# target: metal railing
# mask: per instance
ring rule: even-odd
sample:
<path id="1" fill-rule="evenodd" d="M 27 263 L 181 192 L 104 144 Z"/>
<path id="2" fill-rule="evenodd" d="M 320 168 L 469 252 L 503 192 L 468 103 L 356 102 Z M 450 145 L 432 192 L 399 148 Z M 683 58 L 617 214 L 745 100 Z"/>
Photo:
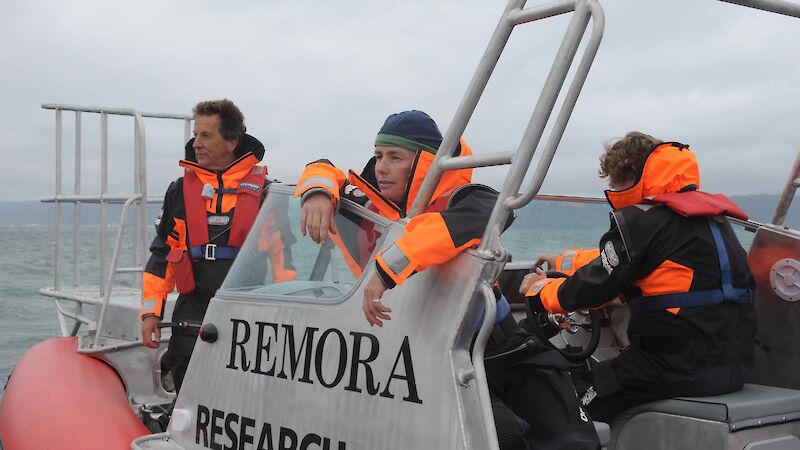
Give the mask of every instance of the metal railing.
<path id="1" fill-rule="evenodd" d="M 480 252 L 490 250 L 494 254 L 502 254 L 502 246 L 499 241 L 500 231 L 508 211 L 522 207 L 536 196 L 568 122 L 602 39 L 604 27 L 604 17 L 602 9 L 596 0 L 563 0 L 524 9 L 525 0 L 511 0 L 508 5 L 498 25 L 449 127 L 445 134 L 440 148 L 411 210 L 412 216 L 424 211 L 444 171 L 468 167 L 481 167 L 510 164 L 509 170 L 481 242 Z M 472 115 L 514 27 L 518 25 L 563 14 L 574 12 L 531 117 L 526 127 L 517 151 L 474 155 L 467 157 L 453 157 L 456 146 Z M 574 74 L 538 164 L 531 185 L 520 194 L 520 187 L 549 120 L 588 26 L 591 19 L 592 23 L 591 32 L 582 57 Z"/>
<path id="2" fill-rule="evenodd" d="M 41 108 L 55 111 L 55 195 L 41 201 L 55 203 L 55 237 L 54 286 L 53 291 L 41 290 L 43 294 L 53 297 L 58 311 L 62 335 L 74 335 L 81 323 L 97 328 L 95 344 L 99 343 L 99 333 L 111 295 L 113 276 L 120 273 L 134 273 L 134 285 L 141 285 L 142 275 L 147 249 L 147 203 L 161 203 L 161 197 L 147 197 L 146 139 L 144 118 L 184 120 L 184 142 L 188 141 L 190 135 L 192 116 L 183 114 L 139 112 L 133 109 L 70 105 L 66 104 L 43 104 Z M 80 270 L 81 241 L 79 232 L 81 223 L 81 203 L 95 203 L 100 205 L 100 268 L 99 279 L 101 302 L 90 298 L 62 290 L 62 257 L 61 252 L 62 230 L 62 215 L 61 205 L 65 203 L 74 204 L 73 287 L 81 286 Z M 108 192 L 108 163 L 108 115 L 134 117 L 134 171 L 133 194 L 112 197 Z M 82 169 L 82 113 L 100 114 L 100 194 L 82 194 L 81 173 Z M 74 189 L 71 195 L 63 193 L 63 135 L 62 116 L 64 111 L 74 112 L 75 122 L 74 166 Z M 134 205 L 133 267 L 118 267 L 120 248 L 129 205 Z M 123 204 L 116 243 L 109 271 L 107 242 L 108 222 L 108 208 L 109 204 Z M 84 317 L 82 308 L 84 304 L 91 304 L 100 308 L 97 321 Z M 76 302 L 75 312 L 71 313 L 65 309 L 62 300 Z M 67 330 L 65 317 L 75 320 L 75 326 L 70 334 Z"/>
<path id="3" fill-rule="evenodd" d="M 545 4 L 523 9 L 527 0 L 510 0 L 494 32 L 452 121 L 444 136 L 439 150 L 410 210 L 411 217 L 421 214 L 426 208 L 444 172 L 450 170 L 511 164 L 477 251 L 487 257 L 502 259 L 506 254 L 499 237 L 508 212 L 523 207 L 537 196 L 558 146 L 601 42 L 604 29 L 604 15 L 598 0 L 558 0 Z M 467 156 L 454 156 L 455 150 L 515 26 L 571 12 L 574 13 L 517 150 Z M 523 191 L 519 191 L 555 106 L 590 20 L 592 24 L 591 34 L 537 165 L 530 185 Z M 721 0 L 727 2 L 800 18 L 800 4 L 777 0 Z M 784 205 L 786 210 L 800 181 L 797 163 L 794 174 L 787 186 L 773 222 L 784 219 L 778 215 Z M 484 348 L 486 333 L 479 333 L 474 348 Z M 485 417 L 487 432 L 495 437 L 493 419 Z M 473 366 L 478 370 L 483 367 L 473 352 Z M 480 390 L 481 401 L 488 403 L 488 393 Z M 485 314 L 483 328 L 493 318 Z M 744 226 L 761 225 L 748 221 L 741 221 Z M 564 196 L 553 196 L 552 200 L 565 200 Z M 596 201 L 585 199 L 589 204 Z M 491 447 L 496 448 L 496 440 Z"/>
<path id="4" fill-rule="evenodd" d="M 409 215 L 413 217 L 425 210 L 444 172 L 460 168 L 493 166 L 511 164 L 480 245 L 478 252 L 502 259 L 504 250 L 499 240 L 500 232 L 508 211 L 523 206 L 536 196 L 558 145 L 600 44 L 604 28 L 604 14 L 597 0 L 560 0 L 523 9 L 527 0 L 510 0 L 494 32 L 452 121 L 445 134 L 439 150 L 412 206 Z M 517 151 L 491 153 L 457 157 L 454 152 L 515 26 L 571 12 L 574 12 Z M 592 30 L 582 57 L 562 104 L 531 185 L 523 194 L 517 194 L 540 141 L 588 26 L 592 19 Z M 487 304 L 482 327 L 475 343 L 474 349 L 484 348 L 494 316 L 488 313 L 494 306 Z M 497 449 L 497 437 L 491 412 L 481 411 L 491 447 Z M 482 351 L 473 351 L 472 360 L 478 380 L 486 376 L 483 372 Z M 481 404 L 491 405 L 486 384 L 478 383 Z M 482 280 L 487 284 L 493 280 Z"/>
<path id="5" fill-rule="evenodd" d="M 800 18 L 800 4 L 781 0 L 719 0 L 724 2 L 766 11 L 798 18 Z"/>

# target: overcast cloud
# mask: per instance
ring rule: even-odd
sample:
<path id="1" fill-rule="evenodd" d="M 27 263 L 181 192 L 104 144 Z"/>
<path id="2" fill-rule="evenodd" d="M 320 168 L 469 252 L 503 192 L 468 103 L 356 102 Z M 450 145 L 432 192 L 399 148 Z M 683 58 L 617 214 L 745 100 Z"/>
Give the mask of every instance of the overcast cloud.
<path id="1" fill-rule="evenodd" d="M 143 111 L 188 112 L 198 100 L 228 97 L 244 111 L 249 132 L 265 143 L 271 176 L 286 181 L 295 181 L 306 162 L 325 156 L 344 168 L 360 168 L 370 154 L 375 133 L 388 113 L 414 108 L 427 111 L 446 129 L 505 5 L 503 1 L 329 1 L 321 2 L 101 1 L 4 1 L 0 18 L 3 100 L 0 110 L 0 156 L 4 169 L 1 200 L 30 200 L 53 194 L 54 113 L 39 108 L 45 102 L 136 108 Z M 734 194 L 780 193 L 800 146 L 800 20 L 710 0 L 601 0 L 606 16 L 606 33 L 594 65 L 541 192 L 598 196 L 605 183 L 597 179 L 597 160 L 604 142 L 634 129 L 690 144 L 699 154 L 704 190 Z M 476 153 L 516 148 L 570 17 L 564 15 L 516 29 L 465 135 Z M 182 156 L 183 124 L 147 122 L 149 193 L 160 194 L 181 173 L 176 163 Z M 127 117 L 111 120 L 112 191 L 127 192 L 131 182 L 132 121 Z M 98 192 L 99 117 L 83 115 L 83 193 Z M 65 192 L 72 190 L 73 117 L 64 113 Z M 475 180 L 499 187 L 505 172 L 500 169 L 477 170 Z"/>

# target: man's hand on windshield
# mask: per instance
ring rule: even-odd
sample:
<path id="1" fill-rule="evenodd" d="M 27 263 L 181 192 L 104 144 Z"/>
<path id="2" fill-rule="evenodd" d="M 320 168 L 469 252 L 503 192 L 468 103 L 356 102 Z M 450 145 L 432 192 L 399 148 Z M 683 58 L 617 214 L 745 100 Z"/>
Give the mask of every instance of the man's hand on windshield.
<path id="1" fill-rule="evenodd" d="M 309 235 L 314 242 L 320 244 L 326 243 L 330 234 L 337 234 L 338 232 L 334 218 L 334 206 L 328 196 L 323 193 L 315 193 L 305 200 L 303 204 L 300 222 L 300 231 L 303 236 Z"/>
<path id="2" fill-rule="evenodd" d="M 536 272 L 526 275 L 521 282 L 519 291 L 520 295 L 525 296 L 532 285 L 538 280 L 548 278 L 544 272 L 541 268 L 536 268 Z"/>
<path id="3" fill-rule="evenodd" d="M 556 264 L 556 260 L 559 255 L 548 254 L 550 253 L 544 253 L 537 258 L 534 265 L 537 267 L 539 267 L 546 262 L 549 270 L 555 270 Z"/>
<path id="4" fill-rule="evenodd" d="M 381 319 L 386 320 L 391 320 L 389 313 L 391 313 L 391 309 L 380 302 L 381 297 L 387 289 L 383 282 L 376 273 L 370 279 L 364 289 L 363 310 L 365 317 L 371 326 L 376 325 L 383 327 Z"/>

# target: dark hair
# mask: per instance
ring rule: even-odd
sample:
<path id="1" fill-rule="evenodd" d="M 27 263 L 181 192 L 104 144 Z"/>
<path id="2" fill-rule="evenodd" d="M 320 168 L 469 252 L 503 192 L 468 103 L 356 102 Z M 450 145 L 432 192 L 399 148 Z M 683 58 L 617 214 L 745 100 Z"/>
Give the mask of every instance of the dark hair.
<path id="1" fill-rule="evenodd" d="M 244 116 L 238 107 L 231 101 L 227 99 L 202 101 L 193 108 L 193 114 L 195 118 L 200 115 L 207 116 L 220 115 L 220 132 L 224 140 L 241 142 L 246 131 L 246 127 L 244 123 Z"/>
<path id="2" fill-rule="evenodd" d="M 599 174 L 601 178 L 610 177 L 611 181 L 622 182 L 636 179 L 641 172 L 648 153 L 664 142 L 647 134 L 636 131 L 630 131 L 622 138 L 605 144 L 605 152 L 600 158 L 600 167 Z"/>

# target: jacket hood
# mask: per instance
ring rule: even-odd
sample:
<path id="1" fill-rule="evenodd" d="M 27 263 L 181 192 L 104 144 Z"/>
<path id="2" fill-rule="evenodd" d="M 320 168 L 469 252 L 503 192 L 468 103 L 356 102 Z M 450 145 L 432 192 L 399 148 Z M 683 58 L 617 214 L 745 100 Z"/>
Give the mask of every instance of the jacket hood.
<path id="1" fill-rule="evenodd" d="M 408 208 L 412 205 L 429 170 L 435 157 L 433 153 L 422 149 L 418 149 L 411 169 L 404 199 L 399 205 L 381 195 L 377 185 L 377 180 L 375 174 L 375 156 L 370 159 L 359 176 L 351 169 L 349 179 L 349 183 L 356 186 L 365 193 L 383 216 L 395 220 L 406 216 Z M 472 168 L 444 172 L 442 177 L 431 199 L 431 203 L 446 193 L 462 185 L 471 183 Z M 473 154 L 471 149 L 462 138 L 454 156 L 465 156 Z"/>
<path id="2" fill-rule="evenodd" d="M 243 138 L 234 150 L 234 154 L 237 160 L 246 154 L 251 153 L 256 157 L 258 161 L 262 160 L 265 154 L 265 147 L 257 138 L 245 133 Z M 193 143 L 195 139 L 191 138 L 185 145 L 185 160 L 197 163 L 195 152 L 193 148 Z"/>
<path id="3" fill-rule="evenodd" d="M 637 176 L 634 185 L 627 189 L 620 191 L 606 190 L 605 195 L 611 207 L 615 210 L 642 203 L 645 198 L 661 194 L 700 190 L 700 175 L 695 153 L 689 149 L 687 145 L 675 142 L 669 142 L 660 145 L 649 152 L 641 171 Z"/>

